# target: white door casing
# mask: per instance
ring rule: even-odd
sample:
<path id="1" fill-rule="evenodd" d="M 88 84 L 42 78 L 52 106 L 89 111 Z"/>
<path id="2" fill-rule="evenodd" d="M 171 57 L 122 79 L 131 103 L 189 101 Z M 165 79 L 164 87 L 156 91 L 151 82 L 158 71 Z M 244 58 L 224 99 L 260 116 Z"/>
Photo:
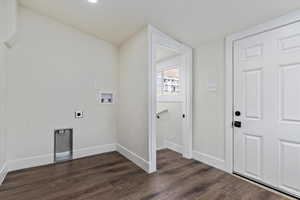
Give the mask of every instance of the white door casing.
<path id="1" fill-rule="evenodd" d="M 242 128 L 234 128 L 234 171 L 242 175 L 271 186 L 275 188 L 300 197 L 300 83 L 300 22 L 298 22 L 236 41 L 233 46 L 234 74 L 234 111 L 241 111 L 241 116 L 234 116 L 234 121 L 242 121 Z"/>

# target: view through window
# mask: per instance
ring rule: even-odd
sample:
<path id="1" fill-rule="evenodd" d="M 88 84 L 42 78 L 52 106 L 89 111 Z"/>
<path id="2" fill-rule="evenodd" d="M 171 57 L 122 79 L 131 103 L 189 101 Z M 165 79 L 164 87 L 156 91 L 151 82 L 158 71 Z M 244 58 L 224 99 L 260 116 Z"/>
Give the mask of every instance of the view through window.
<path id="1" fill-rule="evenodd" d="M 176 95 L 180 93 L 180 76 L 179 69 L 177 68 L 171 68 L 173 69 L 168 69 L 161 71 L 160 70 L 157 74 L 157 95 Z"/>

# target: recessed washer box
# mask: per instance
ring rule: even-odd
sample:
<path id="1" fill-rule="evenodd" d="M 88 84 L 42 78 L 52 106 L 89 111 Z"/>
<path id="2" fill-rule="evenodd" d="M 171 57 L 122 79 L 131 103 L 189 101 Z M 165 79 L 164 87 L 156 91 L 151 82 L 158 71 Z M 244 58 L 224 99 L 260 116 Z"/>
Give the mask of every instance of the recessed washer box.
<path id="1" fill-rule="evenodd" d="M 98 102 L 102 104 L 113 104 L 114 102 L 114 96 L 112 92 L 99 92 L 98 97 Z"/>

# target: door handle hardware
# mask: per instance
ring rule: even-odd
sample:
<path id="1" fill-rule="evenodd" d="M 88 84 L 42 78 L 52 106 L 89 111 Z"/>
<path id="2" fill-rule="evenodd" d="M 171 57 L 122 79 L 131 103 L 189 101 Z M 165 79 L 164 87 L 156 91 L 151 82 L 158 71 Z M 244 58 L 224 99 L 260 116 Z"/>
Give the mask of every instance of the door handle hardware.
<path id="1" fill-rule="evenodd" d="M 240 121 L 234 121 L 233 124 L 233 126 L 237 128 L 241 128 L 242 124 Z"/>

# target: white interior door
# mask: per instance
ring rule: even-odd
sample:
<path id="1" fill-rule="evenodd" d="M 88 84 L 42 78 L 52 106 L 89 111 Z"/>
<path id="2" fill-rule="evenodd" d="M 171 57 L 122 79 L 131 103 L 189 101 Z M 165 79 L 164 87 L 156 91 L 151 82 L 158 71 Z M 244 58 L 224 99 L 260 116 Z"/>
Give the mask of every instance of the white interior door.
<path id="1" fill-rule="evenodd" d="M 300 197 L 300 23 L 296 23 L 234 42 L 234 118 L 235 122 L 234 137 L 234 171 L 242 175 L 266 184 L 283 191 Z M 235 112 L 240 111 L 240 115 Z"/>

